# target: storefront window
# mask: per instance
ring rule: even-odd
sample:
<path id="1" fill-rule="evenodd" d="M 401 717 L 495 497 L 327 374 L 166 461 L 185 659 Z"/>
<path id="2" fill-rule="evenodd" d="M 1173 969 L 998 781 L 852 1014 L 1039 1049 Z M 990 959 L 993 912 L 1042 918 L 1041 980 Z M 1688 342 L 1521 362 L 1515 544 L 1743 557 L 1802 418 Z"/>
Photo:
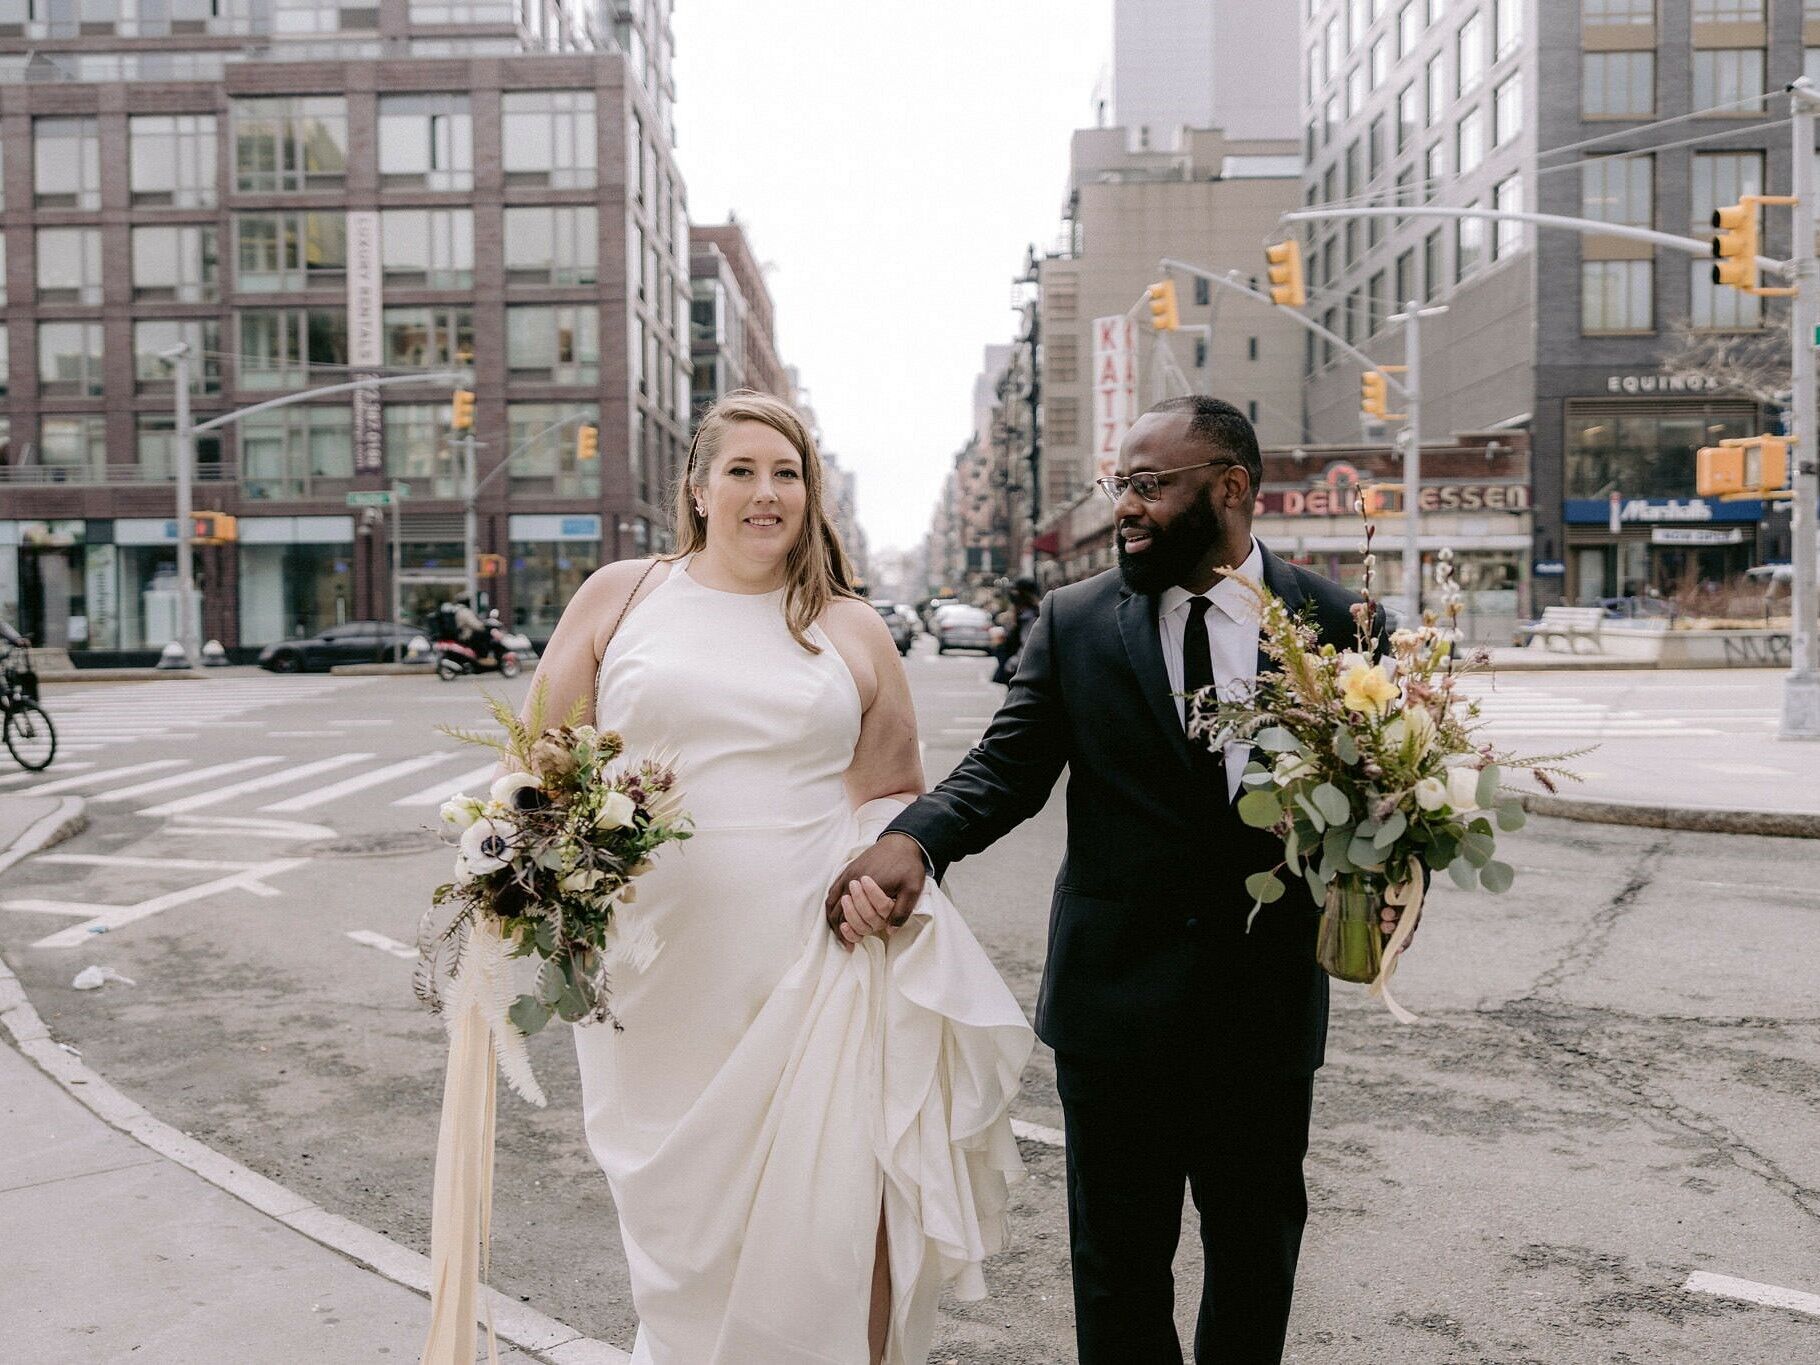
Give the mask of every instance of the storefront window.
<path id="1" fill-rule="evenodd" d="M 1615 490 L 1625 497 L 1686 497 L 1692 494 L 1696 450 L 1725 438 L 1750 434 L 1757 422 L 1749 405 L 1731 405 L 1631 413 L 1611 407 L 1577 410 L 1570 402 L 1565 435 L 1565 496 L 1570 499 L 1601 498 Z"/>
<path id="2" fill-rule="evenodd" d="M 534 542 L 512 541 L 510 548 L 512 623 L 517 630 L 542 638 L 553 630 L 564 606 L 586 578 L 601 563 L 599 540 L 581 541 Z"/>
<path id="3" fill-rule="evenodd" d="M 349 542 L 320 544 L 242 544 L 239 548 L 240 644 L 261 645 L 285 639 L 305 638 L 348 619 L 352 592 L 351 562 L 354 547 Z"/>

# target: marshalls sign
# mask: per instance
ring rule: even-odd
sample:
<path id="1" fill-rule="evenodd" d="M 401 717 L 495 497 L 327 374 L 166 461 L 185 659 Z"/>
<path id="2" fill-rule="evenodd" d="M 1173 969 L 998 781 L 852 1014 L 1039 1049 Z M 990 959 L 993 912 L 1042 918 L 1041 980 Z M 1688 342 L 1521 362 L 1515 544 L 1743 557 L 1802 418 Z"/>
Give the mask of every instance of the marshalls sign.
<path id="1" fill-rule="evenodd" d="M 1093 365 L 1094 379 L 1093 441 L 1097 477 L 1113 474 L 1122 438 L 1137 414 L 1137 329 L 1135 321 L 1125 315 L 1094 319 Z"/>

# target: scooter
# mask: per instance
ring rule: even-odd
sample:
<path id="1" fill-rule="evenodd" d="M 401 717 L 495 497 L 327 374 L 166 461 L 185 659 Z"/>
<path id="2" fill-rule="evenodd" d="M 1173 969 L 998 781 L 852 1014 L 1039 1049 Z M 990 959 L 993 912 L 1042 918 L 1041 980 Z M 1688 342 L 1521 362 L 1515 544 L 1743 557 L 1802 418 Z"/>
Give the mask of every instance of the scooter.
<path id="1" fill-rule="evenodd" d="M 505 647 L 497 632 L 494 636 L 494 651 L 489 657 L 483 658 L 467 645 L 455 640 L 446 639 L 434 642 L 437 675 L 445 681 L 452 681 L 461 677 L 495 671 L 507 678 L 515 678 L 521 672 L 521 662 L 516 651 Z"/>

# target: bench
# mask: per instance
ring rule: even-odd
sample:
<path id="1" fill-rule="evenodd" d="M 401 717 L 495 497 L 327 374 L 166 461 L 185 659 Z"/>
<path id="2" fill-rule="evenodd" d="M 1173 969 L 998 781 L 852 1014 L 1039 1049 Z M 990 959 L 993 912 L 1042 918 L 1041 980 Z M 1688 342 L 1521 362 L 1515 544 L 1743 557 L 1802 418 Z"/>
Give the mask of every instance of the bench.
<path id="1" fill-rule="evenodd" d="M 1526 635 L 1542 637 L 1545 648 L 1554 650 L 1558 641 L 1565 652 L 1580 652 L 1576 640 L 1586 640 L 1591 644 L 1591 652 L 1603 652 L 1601 634 L 1605 613 L 1602 607 L 1547 606 L 1539 621 L 1525 625 L 1522 629 Z"/>

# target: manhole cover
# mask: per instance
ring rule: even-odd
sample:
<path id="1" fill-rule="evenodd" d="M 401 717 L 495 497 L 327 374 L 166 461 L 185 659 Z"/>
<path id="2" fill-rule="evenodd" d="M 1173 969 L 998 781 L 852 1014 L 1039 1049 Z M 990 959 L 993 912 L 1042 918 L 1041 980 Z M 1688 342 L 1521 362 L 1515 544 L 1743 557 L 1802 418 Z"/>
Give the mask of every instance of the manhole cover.
<path id="1" fill-rule="evenodd" d="M 317 842 L 303 847 L 302 852 L 310 856 L 329 857 L 374 857 L 399 856 L 424 852 L 440 846 L 439 837 L 428 831 L 395 831 L 368 835 L 359 835 Z"/>

